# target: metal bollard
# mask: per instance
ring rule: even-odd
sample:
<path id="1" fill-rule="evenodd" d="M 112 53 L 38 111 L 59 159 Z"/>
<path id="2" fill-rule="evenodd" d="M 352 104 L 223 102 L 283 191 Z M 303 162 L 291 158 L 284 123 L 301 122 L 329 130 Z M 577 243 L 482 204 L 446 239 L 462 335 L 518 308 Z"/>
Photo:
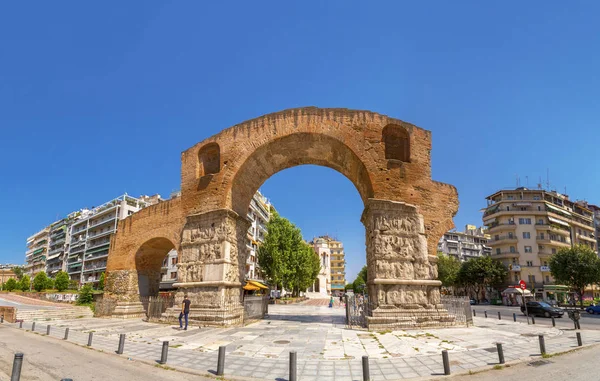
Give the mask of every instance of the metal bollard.
<path id="1" fill-rule="evenodd" d="M 582 341 L 581 334 L 582 333 L 578 332 L 576 334 L 578 346 L 582 346 Z"/>
<path id="2" fill-rule="evenodd" d="M 19 323 L 19 328 L 22 329 L 23 325 L 23 321 L 22 319 Z"/>
<path id="3" fill-rule="evenodd" d="M 556 325 L 555 318 L 553 317 L 551 317 L 552 322 L 552 326 L 555 327 Z"/>
<path id="4" fill-rule="evenodd" d="M 1 315 L 0 318 L 0 323 L 4 323 L 4 315 Z"/>
<path id="5" fill-rule="evenodd" d="M 502 345 L 501 343 L 497 343 L 496 346 L 497 346 L 497 350 L 499 359 L 499 364 L 504 364 L 505 362 Z"/>
<path id="6" fill-rule="evenodd" d="M 442 353 L 443 364 L 444 370 L 444 375 L 449 375 L 451 374 L 450 370 L 450 366 L 448 352 L 447 350 L 443 350 Z"/>
<path id="7" fill-rule="evenodd" d="M 117 354 L 123 354 L 125 341 L 125 334 L 120 334 L 119 340 L 118 351 L 117 349 Z"/>
<path id="8" fill-rule="evenodd" d="M 501 314 L 499 310 L 498 313 L 498 320 L 501 320 Z"/>
<path id="9" fill-rule="evenodd" d="M 222 376 L 224 374 L 225 360 L 226 347 L 224 346 L 220 346 L 219 349 L 218 355 L 217 374 L 218 376 Z"/>
<path id="10" fill-rule="evenodd" d="M 169 341 L 163 341 L 161 356 L 160 364 L 165 364 L 167 363 L 168 351 L 169 345 Z"/>
<path id="11" fill-rule="evenodd" d="M 51 327 L 50 325 L 47 325 L 46 335 L 48 336 L 50 335 Z"/>
<path id="12" fill-rule="evenodd" d="M 65 328 L 64 339 L 65 340 L 67 340 L 69 335 L 69 328 L 67 328 L 69 327 Z"/>
<path id="13" fill-rule="evenodd" d="M 579 319 L 577 322 L 577 329 L 581 329 L 580 323 Z"/>
<path id="14" fill-rule="evenodd" d="M 297 352 L 295 351 L 290 351 L 290 355 L 289 362 L 290 360 L 289 367 L 289 381 L 297 381 Z"/>
<path id="15" fill-rule="evenodd" d="M 89 332 L 88 339 L 88 341 L 87 346 L 90 347 L 92 346 L 93 334 L 93 332 Z"/>
<path id="16" fill-rule="evenodd" d="M 535 317 L 533 316 L 531 316 L 532 322 L 532 324 L 536 325 L 535 324 Z"/>
<path id="17" fill-rule="evenodd" d="M 543 356 L 546 352 L 545 344 L 544 335 L 538 335 L 539 341 L 540 351 Z"/>
<path id="18" fill-rule="evenodd" d="M 61 381 L 73 381 L 73 379 L 61 379 Z"/>
<path id="19" fill-rule="evenodd" d="M 370 381 L 370 377 L 369 360 L 368 356 L 362 356 L 362 363 L 363 377 L 363 381 Z"/>
<path id="20" fill-rule="evenodd" d="M 12 372 L 10 381 L 20 381 L 22 364 L 23 362 L 23 353 L 16 353 L 14 357 Z"/>
<path id="21" fill-rule="evenodd" d="M 574 320 L 573 322 L 574 324 L 574 328 L 576 331 L 577 327 L 577 321 Z"/>
<path id="22" fill-rule="evenodd" d="M 513 313 L 513 321 L 516 322 L 516 313 Z"/>
<path id="23" fill-rule="evenodd" d="M 32 325 L 32 329 L 31 329 L 33 333 L 35 330 L 35 322 L 33 322 Z"/>
<path id="24" fill-rule="evenodd" d="M 473 316 L 476 317 L 476 310 L 473 309 Z"/>
<path id="25" fill-rule="evenodd" d="M 488 311 L 484 311 L 485 318 L 487 318 L 488 317 L 487 312 Z"/>

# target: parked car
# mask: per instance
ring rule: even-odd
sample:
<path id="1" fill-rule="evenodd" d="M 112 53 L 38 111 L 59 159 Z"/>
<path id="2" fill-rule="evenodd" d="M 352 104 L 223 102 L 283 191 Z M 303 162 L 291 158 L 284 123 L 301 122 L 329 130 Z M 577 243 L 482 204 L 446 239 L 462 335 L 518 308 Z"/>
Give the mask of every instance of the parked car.
<path id="1" fill-rule="evenodd" d="M 531 316 L 543 316 L 548 318 L 551 317 L 562 317 L 564 314 L 564 310 L 556 307 L 552 307 L 549 303 L 543 302 L 529 301 L 527 303 L 527 313 Z M 526 313 L 526 309 L 523 304 L 520 308 L 522 313 L 524 314 Z"/>
<path id="2" fill-rule="evenodd" d="M 474 299 L 470 299 L 470 305 L 476 305 L 477 303 L 478 302 Z"/>
<path id="3" fill-rule="evenodd" d="M 590 314 L 600 314 L 600 305 L 594 305 L 586 308 L 586 312 Z"/>

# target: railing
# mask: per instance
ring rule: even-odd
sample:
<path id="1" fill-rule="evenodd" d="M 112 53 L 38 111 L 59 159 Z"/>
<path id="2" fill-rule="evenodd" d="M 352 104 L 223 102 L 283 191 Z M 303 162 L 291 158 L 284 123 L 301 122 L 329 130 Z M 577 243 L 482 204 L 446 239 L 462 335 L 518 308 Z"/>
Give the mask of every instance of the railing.
<path id="1" fill-rule="evenodd" d="M 91 239 L 105 235 L 114 233 L 114 229 L 110 228 L 112 229 L 98 233 L 91 235 L 93 234 L 88 234 L 88 239 Z"/>
<path id="2" fill-rule="evenodd" d="M 108 218 L 102 219 L 99 221 L 95 221 L 94 224 L 89 226 L 87 230 L 92 229 L 103 224 L 112 220 L 116 219 L 116 216 L 111 216 Z"/>
<path id="3" fill-rule="evenodd" d="M 86 248 L 89 249 L 87 250 L 91 249 L 106 245 L 110 243 L 110 240 L 105 240 L 103 241 L 98 243 L 92 244 Z"/>

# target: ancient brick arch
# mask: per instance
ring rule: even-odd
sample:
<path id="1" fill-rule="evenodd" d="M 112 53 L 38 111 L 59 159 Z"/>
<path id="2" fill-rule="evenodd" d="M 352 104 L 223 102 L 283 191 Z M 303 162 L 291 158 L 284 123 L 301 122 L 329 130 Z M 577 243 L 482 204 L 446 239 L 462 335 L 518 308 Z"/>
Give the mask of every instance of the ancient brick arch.
<path id="1" fill-rule="evenodd" d="M 379 308 L 369 322 L 373 327 L 390 320 L 390 310 L 397 316 L 401 310 L 417 324 L 439 321 L 444 313 L 441 308 L 435 256 L 438 238 L 453 225 L 452 218 L 458 208 L 457 192 L 454 187 L 431 180 L 431 133 L 408 123 L 372 112 L 341 109 L 301 108 L 267 115 L 239 124 L 201 142 L 182 153 L 181 196 L 177 201 L 178 217 L 170 221 L 172 231 L 180 232 L 180 254 L 177 283 L 179 300 L 188 292 L 192 301 L 192 316 L 205 320 L 213 313 L 227 305 L 230 317 L 222 320 L 221 324 L 236 323 L 242 310 L 229 307 L 241 303 L 241 289 L 246 258 L 246 234 L 249 224 L 246 214 L 251 197 L 264 181 L 277 172 L 296 165 L 313 164 L 330 167 L 345 175 L 357 188 L 365 205 L 362 220 L 366 228 L 368 279 L 369 291 Z M 138 240 L 129 249 L 120 243 L 120 232 L 116 237 L 110 256 L 130 257 L 148 239 L 159 236 L 157 231 L 146 234 L 145 241 Z M 115 270 L 127 271 L 112 266 L 114 261 L 109 257 L 109 277 L 116 277 Z M 157 218 L 153 224 L 165 226 L 165 222 Z"/>

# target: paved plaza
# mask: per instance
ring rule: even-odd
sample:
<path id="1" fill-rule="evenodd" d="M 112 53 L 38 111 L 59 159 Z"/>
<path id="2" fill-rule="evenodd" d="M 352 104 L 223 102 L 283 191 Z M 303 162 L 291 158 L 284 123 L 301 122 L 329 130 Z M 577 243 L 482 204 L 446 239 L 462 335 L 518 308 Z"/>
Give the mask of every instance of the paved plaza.
<path id="1" fill-rule="evenodd" d="M 89 332 L 93 333 L 93 348 L 112 354 L 117 348 L 119 334 L 126 333 L 125 356 L 143 361 L 154 362 L 159 359 L 163 340 L 170 342 L 168 366 L 190 370 L 204 375 L 216 372 L 218 346 L 227 346 L 226 376 L 284 381 L 288 376 L 288 358 L 290 350 L 298 353 L 298 375 L 300 380 L 359 380 L 362 376 L 361 359 L 364 354 L 369 356 L 373 380 L 393 380 L 438 375 L 443 372 L 441 350 L 449 350 L 452 369 L 454 373 L 492 366 L 498 362 L 495 343 L 502 341 L 507 362 L 539 356 L 538 335 L 544 334 L 548 353 L 567 351 L 576 347 L 575 332 L 567 329 L 560 330 L 547 325 L 530 326 L 517 322 L 475 317 L 475 327 L 402 331 L 370 332 L 359 329 L 348 329 L 344 324 L 344 309 L 340 306 L 329 308 L 313 302 L 306 302 L 299 305 L 270 305 L 268 318 L 242 327 L 222 328 L 190 326 L 187 331 L 180 331 L 177 326 L 149 323 L 138 320 L 96 319 L 81 319 L 36 323 L 36 332 L 46 334 L 46 324 L 52 324 L 50 336 L 63 338 L 65 328 L 70 328 L 69 341 L 86 346 Z M 581 330 L 585 345 L 600 342 L 600 331 Z M 31 330 L 31 322 L 25 322 L 23 328 Z"/>

